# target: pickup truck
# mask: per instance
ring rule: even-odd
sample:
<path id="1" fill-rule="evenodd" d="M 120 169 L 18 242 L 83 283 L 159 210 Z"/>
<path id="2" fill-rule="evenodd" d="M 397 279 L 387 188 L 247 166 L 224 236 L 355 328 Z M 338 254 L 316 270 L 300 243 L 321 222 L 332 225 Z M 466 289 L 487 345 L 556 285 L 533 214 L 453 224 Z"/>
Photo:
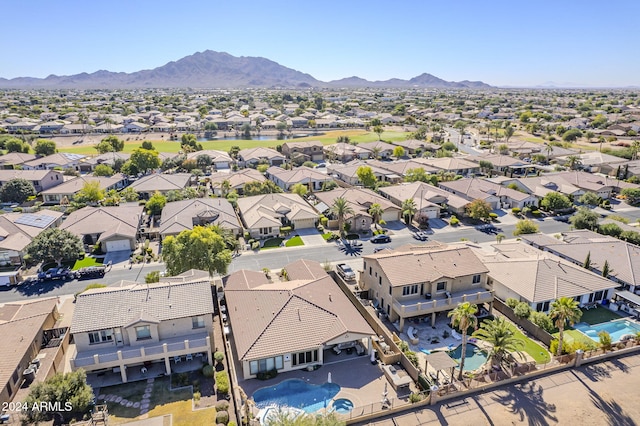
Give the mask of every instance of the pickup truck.
<path id="1" fill-rule="evenodd" d="M 343 263 L 336 265 L 337 274 L 339 275 L 346 281 L 350 281 L 355 280 L 356 276 L 354 271 L 353 270 L 349 265 Z"/>

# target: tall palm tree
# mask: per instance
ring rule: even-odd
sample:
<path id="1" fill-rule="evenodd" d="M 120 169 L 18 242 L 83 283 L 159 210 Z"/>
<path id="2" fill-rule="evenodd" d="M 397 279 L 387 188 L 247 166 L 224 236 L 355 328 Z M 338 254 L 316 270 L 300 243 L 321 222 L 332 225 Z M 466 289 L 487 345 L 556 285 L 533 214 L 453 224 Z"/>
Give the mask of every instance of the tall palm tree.
<path id="1" fill-rule="evenodd" d="M 376 203 L 373 203 L 369 208 L 368 212 L 371 216 L 375 226 L 377 227 L 379 223 L 383 213 L 383 210 L 380 204 Z"/>
<path id="2" fill-rule="evenodd" d="M 571 327 L 578 321 L 582 315 L 582 312 L 579 307 L 579 303 L 572 298 L 566 297 L 560 297 L 551 304 L 550 317 L 559 331 L 558 346 L 556 355 L 559 356 L 562 354 L 563 338 L 564 329 L 567 322 Z"/>
<path id="3" fill-rule="evenodd" d="M 401 206 L 402 214 L 405 220 L 406 225 L 410 225 L 417 211 L 417 207 L 415 202 L 413 198 L 410 198 L 403 201 Z"/>
<path id="4" fill-rule="evenodd" d="M 477 327 L 477 318 L 475 315 L 478 310 L 477 306 L 468 302 L 459 303 L 456 308 L 450 311 L 447 316 L 451 318 L 451 325 L 458 328 L 460 330 L 462 337 L 461 357 L 459 369 L 458 380 L 462 380 L 462 376 L 464 368 L 464 364 L 466 355 L 467 335 L 467 331 L 470 326 Z"/>
<path id="5" fill-rule="evenodd" d="M 226 197 L 228 194 L 231 188 L 231 184 L 229 180 L 225 179 L 220 183 L 222 196 L 223 197 L 227 198 Z"/>
<path id="6" fill-rule="evenodd" d="M 524 347 L 524 340 L 515 336 L 514 327 L 502 317 L 497 317 L 492 320 L 486 320 L 481 323 L 479 329 L 472 335 L 492 344 L 492 348 L 489 352 L 489 358 L 491 361 L 491 365 L 500 367 L 509 363 L 513 353 L 517 354 L 521 358 L 525 358 L 521 351 Z"/>
<path id="7" fill-rule="evenodd" d="M 352 207 L 351 207 L 346 199 L 342 197 L 337 197 L 334 201 L 333 205 L 331 206 L 330 211 L 337 217 L 338 223 L 338 227 L 341 237 L 344 233 L 344 222 L 345 216 L 355 213 Z"/>
<path id="8" fill-rule="evenodd" d="M 640 149 L 640 141 L 638 140 L 634 140 L 631 144 L 631 150 L 632 156 L 631 160 L 637 160 L 638 158 L 638 153 Z"/>
<path id="9" fill-rule="evenodd" d="M 575 155 L 571 155 L 567 157 L 566 163 L 568 167 L 572 170 L 574 170 L 578 168 L 582 163 L 580 156 Z"/>
<path id="10" fill-rule="evenodd" d="M 380 154 L 382 150 L 382 148 L 378 146 L 376 146 L 370 151 L 372 151 L 374 159 L 379 160 L 380 160 Z"/>

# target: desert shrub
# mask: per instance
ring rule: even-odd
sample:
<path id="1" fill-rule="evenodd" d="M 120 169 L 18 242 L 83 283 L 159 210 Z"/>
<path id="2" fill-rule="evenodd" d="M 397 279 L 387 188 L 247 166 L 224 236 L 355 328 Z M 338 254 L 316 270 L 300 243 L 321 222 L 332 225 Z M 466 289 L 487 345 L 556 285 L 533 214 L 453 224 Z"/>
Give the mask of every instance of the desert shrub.
<path id="1" fill-rule="evenodd" d="M 229 406 L 229 402 L 225 400 L 221 400 L 223 401 L 218 401 L 215 405 L 216 412 L 217 411 L 224 411 L 228 410 Z"/>
<path id="2" fill-rule="evenodd" d="M 493 213 L 489 213 L 489 216 L 491 220 L 496 220 L 498 218 L 498 214 L 491 212 Z"/>
<path id="3" fill-rule="evenodd" d="M 229 391 L 229 379 L 228 375 L 226 371 L 222 371 L 215 374 L 215 376 L 216 386 L 219 393 L 223 394 L 227 394 Z"/>
<path id="4" fill-rule="evenodd" d="M 220 411 L 216 413 L 216 423 L 226 425 L 229 421 L 229 413 L 226 411 Z"/>
<path id="5" fill-rule="evenodd" d="M 214 354 L 214 358 L 217 363 L 220 363 L 224 361 L 224 353 L 219 351 L 216 351 Z"/>
<path id="6" fill-rule="evenodd" d="M 507 306 L 513 309 L 516 307 L 519 302 L 517 299 L 513 298 L 507 298 L 505 303 L 506 303 Z"/>
<path id="7" fill-rule="evenodd" d="M 529 305 L 525 302 L 519 302 L 514 309 L 514 314 L 520 318 L 528 318 L 531 312 L 531 309 Z"/>
<path id="8" fill-rule="evenodd" d="M 203 367 L 202 372 L 203 376 L 210 378 L 214 376 L 214 367 L 211 365 L 208 364 Z"/>
<path id="9" fill-rule="evenodd" d="M 601 347 L 604 351 L 611 350 L 612 346 L 612 340 L 611 336 L 608 332 L 604 331 L 602 331 L 598 333 L 599 341 Z"/>
<path id="10" fill-rule="evenodd" d="M 419 367 L 419 361 L 416 353 L 412 351 L 406 351 L 404 354 L 415 367 Z"/>
<path id="11" fill-rule="evenodd" d="M 409 397 L 409 401 L 412 403 L 416 403 L 422 400 L 422 398 L 421 394 L 417 393 L 411 393 Z"/>
<path id="12" fill-rule="evenodd" d="M 529 316 L 529 320 L 536 325 L 546 331 L 550 333 L 554 328 L 553 322 L 548 315 L 542 312 L 532 311 Z"/>
<path id="13" fill-rule="evenodd" d="M 258 241 L 256 241 L 251 244 L 252 251 L 253 250 L 258 250 L 260 247 L 260 242 Z"/>
<path id="14" fill-rule="evenodd" d="M 450 218 L 450 225 L 453 226 L 457 226 L 460 222 L 458 218 L 454 216 Z"/>
<path id="15" fill-rule="evenodd" d="M 512 209 L 512 214 L 517 215 L 519 215 L 521 213 L 521 209 L 517 207 L 513 208 Z"/>

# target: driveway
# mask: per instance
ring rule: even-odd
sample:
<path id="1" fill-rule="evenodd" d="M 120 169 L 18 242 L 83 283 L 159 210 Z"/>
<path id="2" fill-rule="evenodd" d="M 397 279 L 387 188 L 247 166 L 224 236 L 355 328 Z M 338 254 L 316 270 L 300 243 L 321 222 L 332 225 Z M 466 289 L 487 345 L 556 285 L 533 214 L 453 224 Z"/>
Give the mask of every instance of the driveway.
<path id="1" fill-rule="evenodd" d="M 314 228 L 306 228 L 297 230 L 296 228 L 295 233 L 300 236 L 305 246 L 318 246 L 327 245 L 327 243 L 319 232 Z"/>

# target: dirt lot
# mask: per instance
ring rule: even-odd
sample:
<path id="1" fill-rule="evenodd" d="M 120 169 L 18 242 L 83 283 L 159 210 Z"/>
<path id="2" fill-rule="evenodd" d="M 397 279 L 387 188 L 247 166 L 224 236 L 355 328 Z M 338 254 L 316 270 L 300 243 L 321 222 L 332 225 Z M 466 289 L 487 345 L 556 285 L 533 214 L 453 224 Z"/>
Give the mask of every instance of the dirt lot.
<path id="1" fill-rule="evenodd" d="M 541 425 L 618 425 L 627 426 L 636 425 L 640 418 L 640 354 L 636 354 L 537 378 L 528 382 L 469 397 L 459 400 L 451 400 L 433 407 L 368 423 L 368 425 L 409 426 L 432 424 L 455 425 L 514 425 L 518 424 Z"/>

